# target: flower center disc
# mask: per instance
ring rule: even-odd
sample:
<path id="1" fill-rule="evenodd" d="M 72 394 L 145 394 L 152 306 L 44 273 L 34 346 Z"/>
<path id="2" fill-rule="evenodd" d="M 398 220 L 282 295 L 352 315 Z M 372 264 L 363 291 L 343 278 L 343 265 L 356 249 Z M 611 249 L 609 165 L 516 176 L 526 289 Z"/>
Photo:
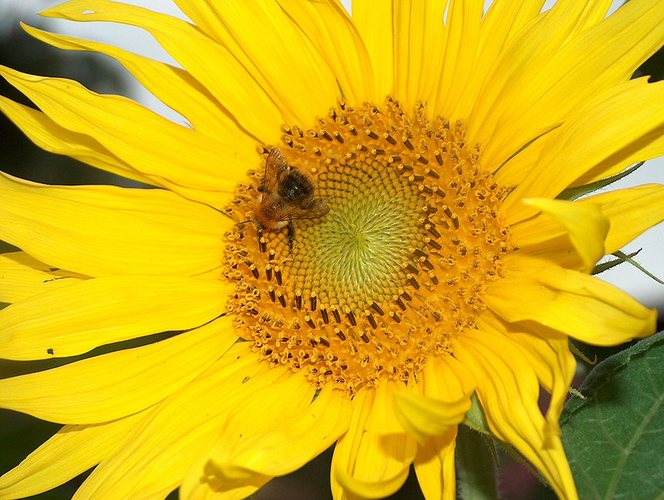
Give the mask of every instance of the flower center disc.
<path id="1" fill-rule="evenodd" d="M 229 313 L 235 315 L 238 331 L 269 362 L 307 370 L 310 380 L 318 386 L 332 382 L 351 393 L 384 377 L 406 381 L 418 372 L 430 357 L 451 352 L 454 336 L 474 326 L 478 314 L 484 307 L 481 297 L 488 284 L 500 275 L 500 257 L 511 250 L 508 233 L 498 219 L 498 207 L 506 192 L 478 165 L 479 149 L 466 147 L 462 123 L 452 125 L 442 118 L 428 119 L 423 105 L 408 116 L 392 98 L 380 108 L 368 103 L 357 110 L 341 104 L 306 132 L 297 127 L 284 127 L 282 153 L 288 164 L 312 179 L 316 196 L 326 203 L 330 211 L 321 217 L 293 219 L 292 250 L 286 229 L 260 232 L 255 224 L 240 224 L 227 238 L 225 277 L 237 283 L 236 293 L 229 302 Z M 252 173 L 253 184 L 241 185 L 227 213 L 238 222 L 252 220 L 259 203 L 263 171 Z"/>
<path id="2" fill-rule="evenodd" d="M 424 244 L 417 226 L 419 216 L 417 212 L 418 196 L 417 189 L 389 168 L 385 159 L 374 158 L 362 163 L 354 162 L 343 165 L 332 165 L 318 176 L 318 193 L 329 205 L 330 213 L 319 220 L 312 220 L 297 224 L 291 273 L 297 289 L 313 288 L 323 303 L 335 305 L 342 310 L 360 311 L 368 309 L 373 302 L 383 303 L 391 299 L 404 284 L 402 266 L 409 259 L 407 242 Z M 297 255 L 308 255 L 307 259 L 296 259 Z"/>

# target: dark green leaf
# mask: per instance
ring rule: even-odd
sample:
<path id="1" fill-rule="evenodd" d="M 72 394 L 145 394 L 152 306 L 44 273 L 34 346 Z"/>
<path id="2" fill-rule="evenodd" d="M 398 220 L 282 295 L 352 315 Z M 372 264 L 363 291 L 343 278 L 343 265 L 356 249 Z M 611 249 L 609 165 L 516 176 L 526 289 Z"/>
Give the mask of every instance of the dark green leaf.
<path id="1" fill-rule="evenodd" d="M 664 467 L 661 462 L 664 449 L 664 333 L 659 333 L 605 360 L 594 368 L 586 379 L 580 390 L 588 399 L 573 398 L 568 403 L 561 419 L 563 439 L 581 499 L 644 498 L 664 498 Z"/>

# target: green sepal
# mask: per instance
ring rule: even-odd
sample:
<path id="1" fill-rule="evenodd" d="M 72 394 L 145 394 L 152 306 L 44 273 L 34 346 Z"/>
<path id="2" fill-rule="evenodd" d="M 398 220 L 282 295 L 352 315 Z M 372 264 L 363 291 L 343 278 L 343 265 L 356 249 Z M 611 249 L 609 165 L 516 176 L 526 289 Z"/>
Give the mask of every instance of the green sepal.
<path id="1" fill-rule="evenodd" d="M 463 422 L 462 423 L 475 431 L 485 435 L 491 435 L 482 407 L 475 393 L 471 394 L 471 406 L 467 413 Z"/>
<path id="2" fill-rule="evenodd" d="M 627 261 L 640 253 L 642 249 L 640 249 L 627 255 L 621 252 L 617 252 L 613 254 L 616 258 L 603 263 L 597 264 L 592 271 L 591 274 L 595 275 L 603 272 Z"/>
<path id="3" fill-rule="evenodd" d="M 455 456 L 457 483 L 457 496 L 465 500 L 493 500 L 499 498 L 497 483 L 498 457 L 495 442 L 488 436 L 477 432 L 461 424 L 458 431 Z"/>
<path id="4" fill-rule="evenodd" d="M 620 264 L 627 262 L 640 271 L 658 283 L 664 285 L 664 281 L 650 272 L 632 258 L 640 253 L 641 249 L 629 254 L 626 254 L 621 251 L 614 252 L 612 255 L 617 258 L 601 264 L 596 265 L 592 272 L 593 275 L 598 274 L 614 267 Z"/>
<path id="5" fill-rule="evenodd" d="M 559 194 L 556 198 L 562 200 L 573 201 L 581 197 L 594 192 L 611 184 L 627 176 L 635 171 L 644 164 L 644 162 L 640 162 L 625 170 L 613 176 L 590 183 L 585 185 L 568 188 Z"/>
<path id="6" fill-rule="evenodd" d="M 546 482 L 540 473 L 511 445 L 502 441 L 497 439 L 490 431 L 481 405 L 475 393 L 471 395 L 471 407 L 467 413 L 464 420 L 459 428 L 460 429 L 466 426 L 487 441 L 491 443 L 491 446 L 485 445 L 489 449 L 493 450 L 494 458 L 494 462 L 498 463 L 498 457 L 496 453 L 496 446 L 515 461 L 524 466 L 535 477 L 543 484 L 548 486 Z"/>
<path id="7" fill-rule="evenodd" d="M 630 264 L 649 277 L 658 283 L 664 285 L 664 281 L 654 275 L 638 263 L 632 259 L 638 252 L 627 255 L 620 251 L 616 252 L 612 254 L 617 257 Z"/>
<path id="8" fill-rule="evenodd" d="M 544 136 L 555 130 L 561 126 L 561 124 L 556 124 L 528 141 L 520 147 L 506 159 L 503 162 L 495 171 L 494 174 L 498 172 L 510 161 L 533 144 L 538 140 Z"/>

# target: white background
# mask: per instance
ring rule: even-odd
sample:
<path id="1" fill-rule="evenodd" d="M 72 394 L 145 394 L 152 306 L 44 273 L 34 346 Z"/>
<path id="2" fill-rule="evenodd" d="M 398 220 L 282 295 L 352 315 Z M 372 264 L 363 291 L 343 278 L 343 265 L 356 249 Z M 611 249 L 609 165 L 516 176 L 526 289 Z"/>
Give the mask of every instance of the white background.
<path id="1" fill-rule="evenodd" d="M 48 20 L 50 30 L 102 41 L 167 62 L 175 63 L 149 35 L 139 29 L 121 25 L 102 23 L 74 23 L 58 20 Z M 627 264 L 603 273 L 600 277 L 619 286 L 648 306 L 657 307 L 664 312 L 664 286 L 655 282 Z M 0 35 L 20 21 L 37 26 L 44 26 L 44 20 L 34 15 L 37 11 L 62 2 L 55 0 L 0 0 Z M 645 233 L 625 248 L 626 252 L 644 248 L 636 259 L 659 278 L 664 278 L 664 224 L 660 224 Z M 617 182 L 614 187 L 623 187 L 648 183 L 657 183 L 664 184 L 664 157 L 649 162 L 626 181 Z M 138 101 L 173 120 L 181 121 L 180 117 L 164 106 L 136 83 L 133 97 Z M 167 0 L 124 0 L 125 2 L 148 7 L 152 9 L 175 15 L 181 15 L 176 7 Z M 342 2 L 348 7 L 350 0 L 346 0 Z M 551 5 L 554 1 L 548 1 L 547 6 Z"/>

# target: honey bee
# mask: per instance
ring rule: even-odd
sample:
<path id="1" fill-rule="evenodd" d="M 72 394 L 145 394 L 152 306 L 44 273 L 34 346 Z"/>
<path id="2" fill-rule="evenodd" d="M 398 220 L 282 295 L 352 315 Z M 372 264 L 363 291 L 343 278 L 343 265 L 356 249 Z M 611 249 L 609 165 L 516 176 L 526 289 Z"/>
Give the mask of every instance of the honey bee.
<path id="1" fill-rule="evenodd" d="M 288 227 L 289 246 L 292 251 L 294 237 L 294 230 L 292 221 L 296 219 L 311 219 L 325 216 L 329 211 L 329 207 L 323 200 L 314 196 L 314 186 L 310 178 L 295 167 L 288 164 L 278 148 L 272 148 L 266 160 L 264 176 L 259 186 L 258 206 L 255 211 L 255 219 L 260 235 L 263 230 L 272 231 Z"/>

